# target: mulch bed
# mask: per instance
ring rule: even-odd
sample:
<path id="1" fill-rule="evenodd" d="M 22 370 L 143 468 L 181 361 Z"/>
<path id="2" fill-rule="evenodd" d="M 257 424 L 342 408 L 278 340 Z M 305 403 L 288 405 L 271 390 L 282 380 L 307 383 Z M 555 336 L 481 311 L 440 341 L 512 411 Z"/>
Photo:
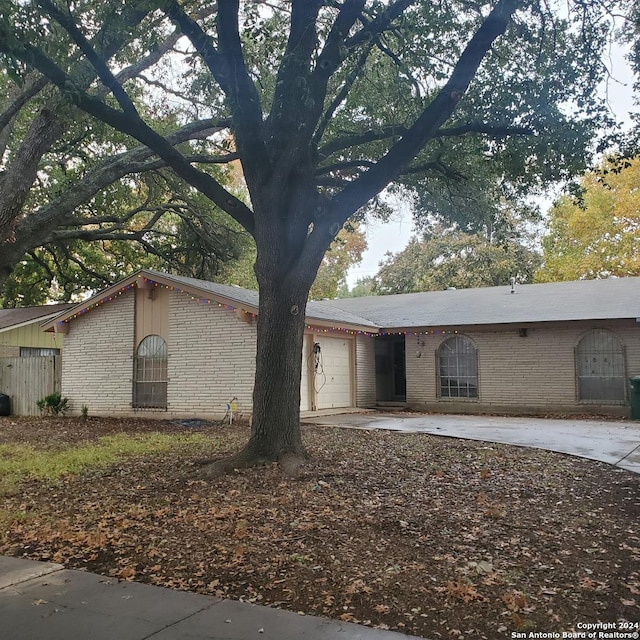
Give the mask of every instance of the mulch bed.
<path id="1" fill-rule="evenodd" d="M 0 497 L 0 509 L 23 514 L 0 528 L 0 554 L 50 561 L 118 578 L 247 601 L 433 638 L 511 638 L 513 632 L 560 632 L 575 629 L 580 623 L 640 621 L 640 476 L 605 464 L 543 451 L 417 434 L 304 427 L 304 438 L 312 457 L 299 479 L 286 478 L 277 466 L 241 471 L 209 482 L 198 479 L 195 458 L 234 452 L 248 437 L 247 426 L 212 426 L 196 429 L 154 420 L 0 418 L 0 443 L 27 442 L 43 448 L 72 446 L 111 433 L 171 432 L 211 434 L 211 445 L 185 446 L 169 453 L 123 459 L 118 464 L 49 482 L 25 480 L 15 495 Z"/>

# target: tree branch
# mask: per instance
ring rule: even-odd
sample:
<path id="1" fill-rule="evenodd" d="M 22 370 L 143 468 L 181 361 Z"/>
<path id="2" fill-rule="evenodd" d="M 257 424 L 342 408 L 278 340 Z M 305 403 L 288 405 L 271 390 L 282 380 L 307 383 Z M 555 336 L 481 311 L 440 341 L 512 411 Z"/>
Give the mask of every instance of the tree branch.
<path id="1" fill-rule="evenodd" d="M 79 29 L 70 13 L 66 14 L 61 11 L 49 0 L 36 0 L 38 5 L 42 7 L 48 14 L 62 26 L 86 57 L 94 69 L 103 85 L 109 89 L 116 99 L 125 113 L 133 117 L 139 117 L 137 110 L 119 82 L 113 74 L 104 60 L 99 56 L 85 36 Z"/>
<path id="2" fill-rule="evenodd" d="M 333 140 L 319 150 L 319 155 L 322 160 L 328 158 L 334 153 L 362 145 L 391 138 L 398 138 L 407 134 L 408 128 L 404 125 L 388 125 L 375 130 L 354 134 Z M 531 127 L 519 127 L 500 124 L 477 122 L 471 122 L 457 127 L 441 128 L 433 135 L 433 139 L 452 137 L 459 137 L 469 134 L 479 134 L 488 136 L 495 139 L 516 135 L 535 135 L 536 131 Z"/>
<path id="3" fill-rule="evenodd" d="M 339 221 L 344 221 L 403 171 L 428 141 L 434 138 L 440 128 L 453 113 L 458 103 L 466 91 L 480 64 L 496 39 L 503 34 L 511 17 L 520 5 L 522 0 L 500 0 L 468 43 L 446 84 L 407 131 L 372 168 L 359 178 L 351 183 L 332 199 L 333 216 Z"/>
<path id="4" fill-rule="evenodd" d="M 347 49 L 351 50 L 359 46 L 363 43 L 374 39 L 389 28 L 394 21 L 404 13 L 409 6 L 416 3 L 420 0 L 396 0 L 383 12 L 379 14 L 344 43 Z"/>
<path id="5" fill-rule="evenodd" d="M 0 131 L 2 131 L 20 110 L 48 84 L 47 78 L 39 77 L 27 83 L 27 85 L 20 94 L 11 99 L 10 104 L 4 106 L 4 110 L 0 115 Z"/>
<path id="6" fill-rule="evenodd" d="M 249 175 L 264 176 L 270 169 L 270 162 L 263 131 L 263 116 L 259 95 L 247 71 L 244 61 L 238 28 L 238 13 L 239 9 L 237 0 L 219 0 L 218 4 L 217 25 L 219 46 L 217 50 L 211 39 L 193 19 L 187 14 L 176 0 L 170 0 L 166 10 L 167 16 L 181 28 L 205 63 L 229 100 L 233 116 L 236 146 L 240 154 L 245 172 Z"/>
<path id="7" fill-rule="evenodd" d="M 74 217 L 73 213 L 78 207 L 87 202 L 99 192 L 119 179 L 129 174 L 146 172 L 164 167 L 166 163 L 158 158 L 150 159 L 154 154 L 148 147 L 140 147 L 104 160 L 74 184 L 74 188 L 27 215 L 16 232 L 16 249 L 22 248 L 22 253 L 31 247 L 24 244 L 24 238 L 40 238 L 47 237 L 53 229 L 59 226 L 67 226 L 83 223 Z M 183 127 L 167 137 L 170 144 L 177 144 L 206 134 L 212 130 L 214 124 L 226 124 L 225 120 L 219 123 L 212 120 L 205 120 L 192 123 Z M 0 259 L 0 267 L 4 266 L 4 258 L 9 254 L 8 250 Z"/>
<path id="8" fill-rule="evenodd" d="M 294 146 L 298 149 L 306 148 L 303 128 L 308 131 L 313 117 L 308 114 L 318 111 L 314 102 L 316 98 L 310 85 L 311 69 L 311 60 L 317 44 L 316 22 L 319 10 L 322 4 L 322 0 L 293 0 L 292 4 L 290 27 L 287 43 L 277 74 L 273 101 L 268 121 L 269 132 L 275 139 L 288 141 L 273 150 L 277 158 L 273 165 L 281 164 L 283 157 L 290 156 L 290 161 L 296 162 Z M 287 172 L 290 167 L 275 167 L 283 173 Z M 293 131 L 299 132 L 296 136 L 288 136 L 286 132 Z"/>
<path id="9" fill-rule="evenodd" d="M 193 167 L 166 139 L 151 128 L 135 113 L 126 113 L 115 110 L 96 98 L 79 89 L 61 69 L 35 46 L 25 43 L 17 43 L 13 49 L 0 36 L 0 50 L 15 56 L 27 64 L 37 69 L 52 82 L 79 108 L 116 129 L 136 139 L 151 149 L 173 169 L 175 173 L 201 192 L 240 223 L 249 233 L 253 233 L 254 224 L 253 213 L 247 206 L 229 192 L 211 176 Z"/>
<path id="10" fill-rule="evenodd" d="M 61 137 L 68 125 L 60 111 L 62 99 L 54 98 L 38 113 L 31 123 L 19 148 L 15 154 L 9 167 L 0 182 L 0 244 L 5 252 L 5 259 L 1 260 L 0 275 L 5 273 L 8 268 L 5 261 L 8 253 L 8 244 L 15 242 L 16 221 L 27 198 L 37 174 L 40 161 L 46 152 L 50 150 L 53 143 Z M 108 60 L 126 40 L 127 36 L 144 18 L 150 10 L 145 1 L 139 3 L 134 0 L 126 5 L 120 13 L 112 13 L 93 38 L 99 45 L 100 52 Z M 4 21 L 0 21 L 0 51 L 4 51 L 9 55 L 15 57 L 15 51 L 21 49 L 21 44 L 10 26 Z M 74 77 L 76 85 L 82 88 L 88 87 L 95 76 L 89 64 L 81 61 L 73 63 L 70 77 Z"/>
<path id="11" fill-rule="evenodd" d="M 314 143 L 317 145 L 323 136 L 329 123 L 340 105 L 344 102 L 355 82 L 364 70 L 364 66 L 373 46 L 373 41 L 363 51 L 359 57 L 355 65 L 349 72 L 342 86 L 321 118 L 313 138 Z"/>

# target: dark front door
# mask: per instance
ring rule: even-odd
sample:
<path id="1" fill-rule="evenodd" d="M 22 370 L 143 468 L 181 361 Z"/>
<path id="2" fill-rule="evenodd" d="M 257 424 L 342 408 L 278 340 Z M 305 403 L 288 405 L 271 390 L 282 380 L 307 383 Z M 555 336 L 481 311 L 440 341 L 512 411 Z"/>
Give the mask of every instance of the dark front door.
<path id="1" fill-rule="evenodd" d="M 375 339 L 376 386 L 378 402 L 406 402 L 406 372 L 405 349 L 405 337 L 401 335 L 393 335 L 391 336 L 381 336 Z"/>

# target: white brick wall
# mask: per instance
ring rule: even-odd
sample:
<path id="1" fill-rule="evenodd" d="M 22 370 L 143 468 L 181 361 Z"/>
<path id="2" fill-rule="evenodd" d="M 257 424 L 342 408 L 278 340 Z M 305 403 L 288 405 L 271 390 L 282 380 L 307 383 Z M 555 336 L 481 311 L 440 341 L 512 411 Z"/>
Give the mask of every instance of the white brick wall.
<path id="1" fill-rule="evenodd" d="M 503 410 L 548 411 L 595 411 L 606 408 L 578 402 L 576 398 L 576 381 L 574 349 L 582 335 L 592 327 L 584 323 L 575 323 L 562 326 L 529 328 L 527 337 L 519 337 L 517 327 L 497 330 L 472 330 L 459 332 L 474 341 L 478 352 L 479 398 L 476 400 L 437 398 L 437 376 L 436 353 L 439 346 L 450 335 L 407 336 L 407 402 L 411 407 L 479 411 Z M 618 336 L 625 348 L 628 377 L 640 373 L 640 328 L 636 324 L 597 324 L 597 328 L 611 329 Z M 626 413 L 626 407 L 611 405 L 611 411 Z"/>
<path id="2" fill-rule="evenodd" d="M 72 413 L 79 414 L 84 404 L 88 407 L 90 415 L 119 415 L 131 412 L 134 329 L 134 291 L 127 292 L 71 321 L 69 325 L 69 332 L 65 337 L 62 365 L 62 375 L 61 394 L 69 398 Z"/>
<path id="3" fill-rule="evenodd" d="M 234 311 L 221 308 L 214 304 L 203 304 L 192 300 L 183 294 L 172 292 L 169 304 L 168 383 L 168 413 L 191 415 L 223 415 L 227 405 L 233 397 L 237 397 L 238 412 L 246 414 L 251 412 L 255 367 L 256 341 L 256 326 L 237 319 Z"/>
<path id="4" fill-rule="evenodd" d="M 359 335 L 356 338 L 356 344 L 355 348 L 356 356 L 356 406 L 364 408 L 375 407 L 376 403 L 375 351 L 374 346 L 375 338 Z"/>

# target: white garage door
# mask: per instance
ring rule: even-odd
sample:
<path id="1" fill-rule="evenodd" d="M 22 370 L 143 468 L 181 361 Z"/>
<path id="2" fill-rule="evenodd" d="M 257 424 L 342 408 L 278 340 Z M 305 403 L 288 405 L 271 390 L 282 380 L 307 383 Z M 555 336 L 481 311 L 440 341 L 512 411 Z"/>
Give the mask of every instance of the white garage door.
<path id="1" fill-rule="evenodd" d="M 311 354 L 312 336 L 305 333 L 304 338 L 302 356 L 302 372 L 300 392 L 301 397 L 300 408 L 301 411 L 306 411 L 311 410 L 311 396 L 309 384 L 311 377 L 311 375 L 309 367 L 313 368 L 313 358 Z"/>
<path id="2" fill-rule="evenodd" d="M 315 341 L 320 344 L 320 361 L 315 377 L 315 388 L 317 392 L 317 409 L 352 407 L 352 378 L 351 374 L 352 340 L 339 337 L 316 336 Z"/>

